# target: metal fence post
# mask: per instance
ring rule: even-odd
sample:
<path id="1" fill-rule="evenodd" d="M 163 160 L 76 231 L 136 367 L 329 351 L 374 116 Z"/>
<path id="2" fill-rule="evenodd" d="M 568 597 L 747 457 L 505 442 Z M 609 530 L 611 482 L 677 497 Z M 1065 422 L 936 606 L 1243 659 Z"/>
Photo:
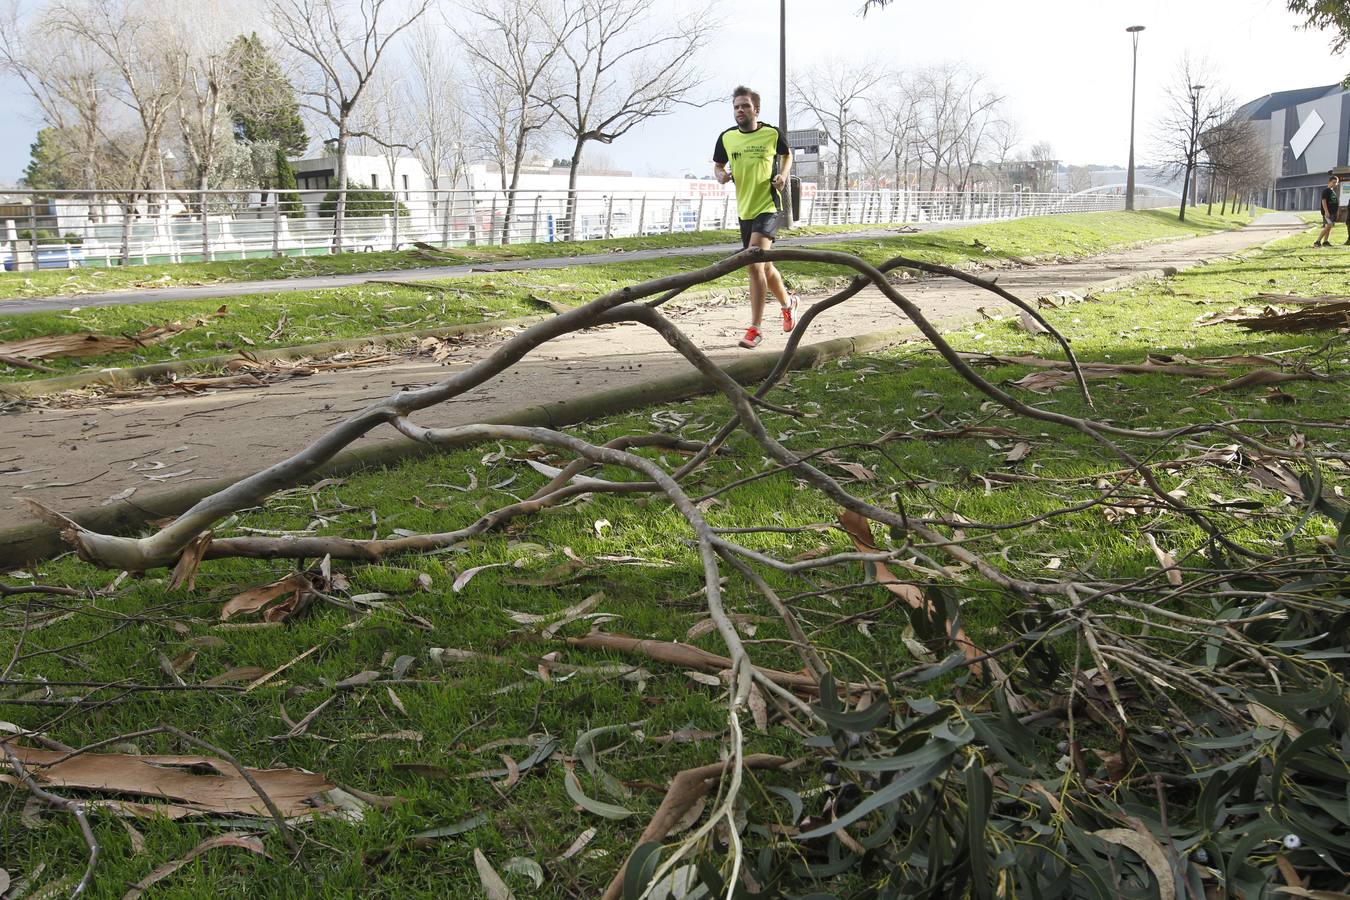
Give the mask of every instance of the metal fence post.
<path id="1" fill-rule="evenodd" d="M 540 194 L 535 195 L 532 218 L 531 243 L 538 243 L 538 230 L 540 210 Z"/>
<path id="2" fill-rule="evenodd" d="M 493 245 L 497 242 L 496 233 L 496 221 L 497 197 L 494 192 L 491 205 L 488 227 L 488 244 Z"/>
<path id="3" fill-rule="evenodd" d="M 443 210 L 442 235 L 442 245 L 447 248 L 450 244 L 450 222 L 455 199 L 455 193 L 452 189 L 448 194 L 448 196 L 441 199 L 441 203 Z"/>
<path id="4" fill-rule="evenodd" d="M 38 247 L 39 249 L 36 208 L 36 195 L 30 195 L 29 200 L 30 262 L 33 271 L 37 271 L 39 267 Z M 16 259 L 16 269 L 20 268 Z"/>
<path id="5" fill-rule="evenodd" d="M 612 235 L 613 207 L 614 201 L 614 195 L 610 194 L 607 201 L 604 230 L 603 234 L 605 239 L 610 239 Z"/>
<path id="6" fill-rule="evenodd" d="M 639 215 L 639 220 L 637 228 L 636 236 L 642 236 L 645 231 L 645 212 L 648 193 L 644 192 L 641 197 Z"/>
<path id="7" fill-rule="evenodd" d="M 202 220 L 202 254 L 204 263 L 212 261 L 212 252 L 209 231 L 209 208 L 207 195 L 204 191 L 199 193 L 199 202 L 201 210 Z M 164 201 L 163 196 L 160 201 Z"/>
<path id="8" fill-rule="evenodd" d="M 281 194 L 278 192 L 273 192 L 273 197 L 274 205 L 272 223 L 272 254 L 273 258 L 277 258 L 281 257 L 280 240 L 281 214 Z"/>

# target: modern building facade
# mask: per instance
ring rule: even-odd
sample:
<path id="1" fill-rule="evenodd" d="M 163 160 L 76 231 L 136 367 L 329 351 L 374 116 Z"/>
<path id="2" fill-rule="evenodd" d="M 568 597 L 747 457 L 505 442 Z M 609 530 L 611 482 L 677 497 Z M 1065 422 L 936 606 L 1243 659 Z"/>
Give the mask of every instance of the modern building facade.
<path id="1" fill-rule="evenodd" d="M 1329 171 L 1350 164 L 1350 93 L 1337 84 L 1272 93 L 1246 103 L 1237 111 L 1237 115 L 1254 123 L 1265 139 L 1272 165 L 1270 185 L 1261 203 L 1271 208 L 1283 210 L 1308 210 L 1316 208 Z"/>

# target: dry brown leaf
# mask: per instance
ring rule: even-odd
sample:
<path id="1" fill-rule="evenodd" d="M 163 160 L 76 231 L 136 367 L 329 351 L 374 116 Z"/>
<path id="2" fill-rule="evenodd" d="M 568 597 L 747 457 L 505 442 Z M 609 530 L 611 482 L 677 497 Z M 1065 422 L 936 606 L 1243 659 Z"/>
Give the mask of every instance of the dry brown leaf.
<path id="1" fill-rule="evenodd" d="M 1036 393 L 1044 393 L 1050 390 L 1061 387 L 1072 380 L 1072 374 L 1066 371 L 1055 371 L 1038 371 L 1030 373 L 1015 381 L 1011 382 L 1012 385 Z"/>
<path id="2" fill-rule="evenodd" d="M 934 611 L 919 586 L 898 580 L 882 562 L 875 562 L 876 580 L 888 590 L 913 608 L 925 610 L 931 615 Z M 880 552 L 874 540 L 869 521 L 859 514 L 848 510 L 841 510 L 839 517 L 842 526 L 852 539 L 856 549 L 861 553 L 876 553 Z M 958 627 L 952 636 L 952 640 L 968 659 L 974 659 L 984 654 L 968 637 L 962 628 Z"/>
<path id="3" fill-rule="evenodd" d="M 1031 446 L 1028 442 L 1022 441 L 1018 441 L 1004 458 L 1007 463 L 1016 463 L 1026 459 L 1030 452 Z"/>
<path id="4" fill-rule="evenodd" d="M 1166 575 L 1169 584 L 1174 587 L 1181 587 L 1183 583 L 1182 576 L 1174 557 L 1171 553 L 1162 549 L 1157 543 L 1152 534 L 1146 533 L 1144 537 Z"/>
<path id="5" fill-rule="evenodd" d="M 0 343 L 0 354 L 27 359 L 76 358 L 121 352 L 139 347 L 137 341 L 127 337 L 102 335 L 90 333 L 65 334 L 42 336 L 4 343 Z"/>
<path id="6" fill-rule="evenodd" d="M 238 594 L 222 607 L 220 615 L 222 621 L 227 621 L 235 616 L 263 612 L 264 620 L 270 622 L 285 621 L 301 611 L 313 597 L 313 587 L 304 573 L 293 572 L 280 580 L 253 588 Z M 273 602 L 288 595 L 287 599 L 273 606 Z"/>
<path id="7" fill-rule="evenodd" d="M 1327 377 L 1312 373 L 1277 372 L 1270 370 L 1263 369 L 1250 372 L 1222 384 L 1208 386 L 1197 391 L 1197 396 L 1218 391 L 1232 391 L 1293 381 L 1325 381 Z"/>
<path id="8" fill-rule="evenodd" d="M 269 816 L 269 811 L 245 779 L 230 765 L 214 757 L 183 755 L 142 755 L 87 753 L 61 760 L 67 754 L 11 744 L 13 751 L 41 786 L 158 798 L 181 801 L 205 812 Z M 293 769 L 246 769 L 286 818 L 318 811 L 309 800 L 335 787 L 322 776 Z M 212 774 L 197 774 L 203 768 L 214 770 Z"/>
<path id="9" fill-rule="evenodd" d="M 238 847 L 264 857 L 268 856 L 261 840 L 253 835 L 235 835 L 227 834 L 208 838 L 182 857 L 159 866 L 144 878 L 132 885 L 122 896 L 122 900 L 134 900 L 154 884 L 169 876 L 199 856 L 213 849 L 224 847 Z"/>
<path id="10" fill-rule="evenodd" d="M 1038 321 L 1035 317 L 1025 310 L 1021 310 L 1018 315 L 1017 322 L 1024 330 L 1033 335 L 1048 334 L 1048 329 Z"/>
<path id="11" fill-rule="evenodd" d="M 181 553 L 173 571 L 168 589 L 172 591 L 184 586 L 190 591 L 195 590 L 195 576 L 213 536 L 213 532 L 208 530 L 194 538 Z"/>
<path id="12" fill-rule="evenodd" d="M 1142 834 L 1134 830 L 1119 828 L 1092 831 L 1093 836 L 1105 841 L 1126 847 L 1136 853 L 1148 866 L 1153 873 L 1159 885 L 1159 900 L 1175 900 L 1176 894 L 1175 882 L 1171 867 L 1161 846 L 1152 835 Z"/>
<path id="13" fill-rule="evenodd" d="M 481 850 L 475 848 L 473 852 L 474 862 L 483 888 L 488 900 L 515 900 L 514 895 L 493 868 Z"/>
<path id="14" fill-rule="evenodd" d="M 264 674 L 265 669 L 255 666 L 245 666 L 232 668 L 215 676 L 202 683 L 208 686 L 217 686 L 239 682 L 251 681 Z"/>

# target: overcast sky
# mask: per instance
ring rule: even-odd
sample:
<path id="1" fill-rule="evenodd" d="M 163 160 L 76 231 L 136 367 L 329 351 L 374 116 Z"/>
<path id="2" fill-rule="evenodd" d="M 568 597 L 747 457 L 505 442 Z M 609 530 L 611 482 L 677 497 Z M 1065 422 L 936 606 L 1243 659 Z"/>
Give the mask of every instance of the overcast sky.
<path id="1" fill-rule="evenodd" d="M 1350 56 L 1331 57 L 1327 35 L 1298 29 L 1299 19 L 1286 11 L 1283 0 L 1127 0 L 1111 3 L 1057 0 L 1016 3 L 1005 0 L 897 0 L 864 18 L 856 14 L 862 0 L 788 0 L 789 75 L 833 58 L 874 59 L 902 68 L 957 60 L 982 70 L 999 93 L 1005 94 L 1026 146 L 1045 139 L 1066 163 L 1124 164 L 1127 152 L 1131 46 L 1125 26 L 1146 25 L 1139 44 L 1137 156 L 1147 162 L 1164 89 L 1184 53 L 1210 59 L 1221 83 L 1240 103 L 1273 91 L 1338 82 L 1350 69 Z M 766 120 L 776 119 L 778 0 L 717 0 L 715 7 L 722 24 L 707 60 L 707 96 L 719 96 L 741 81 L 762 90 Z M 715 134 L 732 124 L 729 99 L 653 121 L 598 152 L 636 174 L 707 174 Z M 7 81 L 0 109 L 0 181 L 11 182 L 22 173 L 38 123 L 18 85 Z M 799 118 L 790 125 L 807 128 L 811 123 Z M 566 155 L 560 144 L 553 155 Z"/>

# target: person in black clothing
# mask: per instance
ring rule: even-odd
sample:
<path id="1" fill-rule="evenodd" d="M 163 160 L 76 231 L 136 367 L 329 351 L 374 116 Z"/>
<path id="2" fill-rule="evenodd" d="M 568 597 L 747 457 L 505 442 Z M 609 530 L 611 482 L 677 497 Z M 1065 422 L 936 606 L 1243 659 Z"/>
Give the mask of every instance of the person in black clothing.
<path id="1" fill-rule="evenodd" d="M 1320 209 L 1323 221 L 1323 226 L 1314 246 L 1329 246 L 1328 239 L 1336 221 L 1339 204 L 1339 178 L 1334 174 L 1329 173 L 1327 187 L 1321 192 Z"/>

